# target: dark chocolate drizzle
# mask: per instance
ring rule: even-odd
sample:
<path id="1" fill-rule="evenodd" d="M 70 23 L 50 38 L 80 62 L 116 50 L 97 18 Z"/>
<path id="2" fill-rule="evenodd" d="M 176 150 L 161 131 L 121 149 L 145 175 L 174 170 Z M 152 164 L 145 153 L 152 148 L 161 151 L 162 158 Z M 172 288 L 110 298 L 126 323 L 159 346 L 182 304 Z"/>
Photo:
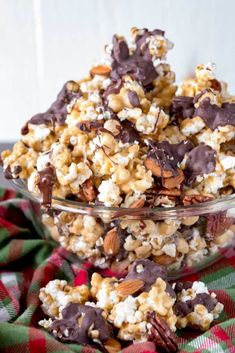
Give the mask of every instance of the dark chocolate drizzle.
<path id="1" fill-rule="evenodd" d="M 116 137 L 119 140 L 123 143 L 134 143 L 135 141 L 140 142 L 141 140 L 140 136 L 138 132 L 135 128 L 132 123 L 127 120 L 125 120 L 121 122 L 121 126 L 122 128 L 120 132 Z"/>
<path id="2" fill-rule="evenodd" d="M 145 88 L 149 86 L 157 76 L 157 73 L 155 69 L 148 49 L 145 43 L 148 36 L 156 34 L 156 31 L 149 32 L 145 29 L 143 34 L 136 37 L 135 44 L 136 42 L 136 49 L 134 53 L 130 54 L 128 46 L 124 39 L 120 39 L 115 35 L 113 38 L 113 48 L 111 56 L 113 60 L 112 65 L 112 69 L 110 77 L 115 83 L 119 80 L 125 75 L 129 75 L 135 80 L 136 80 Z"/>
<path id="3" fill-rule="evenodd" d="M 216 151 L 209 146 L 202 143 L 194 148 L 190 151 L 188 153 L 188 157 L 186 163 L 186 169 L 184 170 L 187 180 L 188 184 L 191 184 L 197 176 L 211 173 L 215 170 L 216 162 Z"/>
<path id="4" fill-rule="evenodd" d="M 62 319 L 57 319 L 52 323 L 51 330 L 54 336 L 62 341 L 67 342 L 73 342 L 78 344 L 89 345 L 93 345 L 93 347 L 95 343 L 89 335 L 89 330 L 92 326 L 92 330 L 96 330 L 100 333 L 98 339 L 101 343 L 108 340 L 112 333 L 112 328 L 110 324 L 108 324 L 102 316 L 102 309 L 97 308 L 87 305 L 83 305 L 76 303 L 68 303 L 62 311 Z M 65 335 L 65 329 L 69 333 Z M 79 325 L 79 319 L 81 319 L 81 323 Z"/>
<path id="5" fill-rule="evenodd" d="M 194 116 L 198 116 L 202 118 L 207 126 L 212 130 L 214 130 L 220 126 L 224 126 L 229 125 L 235 126 L 235 104 L 233 103 L 224 103 L 221 108 L 215 104 L 211 104 L 210 100 L 209 98 L 205 98 L 200 103 L 199 107 L 195 110 Z"/>
<path id="6" fill-rule="evenodd" d="M 165 267 L 159 265 L 150 260 L 146 259 L 142 259 L 144 260 L 137 260 L 132 264 L 128 273 L 128 274 L 125 279 L 138 279 L 143 280 L 145 284 L 143 288 L 143 291 L 149 291 L 152 285 L 156 282 L 157 278 L 161 278 L 165 281 L 167 282 L 167 272 L 165 268 Z M 174 298 L 175 296 L 175 292 L 169 284 L 167 283 L 166 291 L 168 292 L 170 296 Z M 143 271 L 141 272 L 137 272 L 137 268 L 138 264 L 143 266 Z"/>
<path id="7" fill-rule="evenodd" d="M 56 181 L 56 175 L 55 168 L 49 163 L 47 163 L 46 168 L 41 171 L 38 172 L 38 182 L 37 184 L 40 191 L 42 195 L 42 201 L 41 205 L 47 208 L 51 207 L 52 193 L 53 187 Z"/>
<path id="8" fill-rule="evenodd" d="M 190 118 L 194 115 L 195 108 L 194 107 L 194 99 L 193 97 L 181 96 L 177 96 L 173 98 L 171 107 L 170 108 L 170 115 L 173 116 L 173 115 L 177 117 Z"/>
<path id="9" fill-rule="evenodd" d="M 138 96 L 136 92 L 134 91 L 128 90 L 128 97 L 130 104 L 134 107 L 140 107 L 140 101 Z"/>
<path id="10" fill-rule="evenodd" d="M 203 305 L 207 308 L 208 312 L 211 312 L 215 307 L 217 303 L 217 299 L 210 296 L 210 294 L 204 293 L 200 293 L 196 295 L 196 296 L 193 300 L 189 300 L 185 302 L 178 300 L 174 306 L 174 311 L 177 316 L 182 317 L 186 316 L 190 313 L 194 311 L 194 307 L 199 304 Z"/>
<path id="11" fill-rule="evenodd" d="M 69 83 L 74 84 L 72 83 L 77 84 L 73 81 L 69 81 L 64 84 L 64 85 L 58 95 L 56 100 L 50 107 L 47 111 L 43 113 L 39 113 L 35 115 L 25 124 L 21 130 L 22 135 L 24 135 L 28 133 L 29 129 L 28 130 L 28 125 L 29 123 L 34 125 L 47 124 L 51 124 L 55 127 L 55 124 L 60 125 L 64 125 L 67 115 L 67 105 L 76 97 L 78 97 L 82 94 L 78 91 L 75 92 L 68 89 L 68 85 Z"/>
<path id="12" fill-rule="evenodd" d="M 150 146 L 152 147 L 148 153 L 147 158 L 149 158 L 157 161 L 158 164 L 165 170 L 171 171 L 174 176 L 178 175 L 177 171 L 178 165 L 183 159 L 186 153 L 187 153 L 192 150 L 194 146 L 191 141 L 187 140 L 186 140 L 176 144 L 171 144 L 167 141 L 159 142 L 157 143 L 150 141 Z"/>

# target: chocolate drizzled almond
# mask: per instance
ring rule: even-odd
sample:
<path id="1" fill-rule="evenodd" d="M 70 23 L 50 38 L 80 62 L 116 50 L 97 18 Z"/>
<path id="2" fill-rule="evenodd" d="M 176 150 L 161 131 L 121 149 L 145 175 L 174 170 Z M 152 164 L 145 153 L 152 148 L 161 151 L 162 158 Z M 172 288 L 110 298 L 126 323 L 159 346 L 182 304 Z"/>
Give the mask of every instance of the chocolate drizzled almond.
<path id="1" fill-rule="evenodd" d="M 178 169 L 178 165 L 183 159 L 186 153 L 193 149 L 193 144 L 188 140 L 187 140 L 177 144 L 171 144 L 167 141 L 156 143 L 151 142 L 150 145 L 151 147 L 148 153 L 147 158 L 145 164 L 147 168 L 151 170 L 151 166 L 149 160 L 155 161 L 157 166 L 159 167 L 160 173 L 156 170 L 151 172 L 156 176 L 169 178 L 174 176 L 175 177 L 179 175 Z"/>
<path id="2" fill-rule="evenodd" d="M 55 168 L 49 163 L 47 163 L 46 167 L 41 171 L 38 172 L 38 180 L 37 184 L 40 191 L 42 195 L 42 200 L 41 205 L 47 208 L 51 207 L 52 193 L 53 187 L 56 181 L 56 175 Z"/>

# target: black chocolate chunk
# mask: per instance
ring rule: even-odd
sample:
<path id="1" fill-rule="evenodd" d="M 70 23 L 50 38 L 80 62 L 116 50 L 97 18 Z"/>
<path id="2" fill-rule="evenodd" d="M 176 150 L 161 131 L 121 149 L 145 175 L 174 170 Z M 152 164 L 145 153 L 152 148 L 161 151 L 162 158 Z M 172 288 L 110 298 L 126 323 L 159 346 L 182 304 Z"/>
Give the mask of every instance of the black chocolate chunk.
<path id="1" fill-rule="evenodd" d="M 208 312 L 211 312 L 215 307 L 217 303 L 217 299 L 210 296 L 210 294 L 204 293 L 200 293 L 196 295 L 196 297 L 192 300 L 188 300 L 184 302 L 183 302 L 179 300 L 177 301 L 174 307 L 174 311 L 177 316 L 184 317 L 188 315 L 190 313 L 194 311 L 194 307 L 199 304 L 203 305 L 207 308 Z"/>
<path id="2" fill-rule="evenodd" d="M 195 110 L 194 116 L 198 116 L 202 118 L 207 126 L 212 130 L 214 130 L 220 126 L 224 126 L 229 125 L 235 126 L 235 104 L 231 103 L 225 103 L 220 107 L 215 104 L 211 104 L 210 99 L 208 98 L 204 98 L 201 103 L 200 101 L 199 107 Z"/>
<path id="3" fill-rule="evenodd" d="M 142 259 L 144 260 L 136 260 L 131 266 L 128 274 L 125 279 L 137 279 L 141 280 L 145 282 L 145 284 L 143 288 L 144 291 L 148 291 L 158 278 L 162 278 L 163 280 L 167 281 L 167 272 L 165 268 L 165 267 L 159 265 L 147 259 Z M 138 266 L 142 268 L 142 272 L 138 272 Z"/>
<path id="4" fill-rule="evenodd" d="M 5 168 L 4 171 L 4 176 L 6 179 L 10 179 L 9 180 L 14 178 L 12 173 L 11 170 L 10 166 L 7 166 L 6 170 Z"/>
<path id="5" fill-rule="evenodd" d="M 57 319 L 52 323 L 51 330 L 54 336 L 65 342 L 73 342 L 79 344 L 92 344 L 93 341 L 89 334 L 89 329 L 96 330 L 99 332 L 98 340 L 102 342 L 106 342 L 112 333 L 112 329 L 110 324 L 108 324 L 102 316 L 102 309 L 95 308 L 91 306 L 87 305 L 83 305 L 75 303 L 68 303 L 62 311 L 62 319 Z M 79 323 L 80 319 L 82 321 Z"/>
<path id="6" fill-rule="evenodd" d="M 174 289 L 174 290 L 177 295 L 180 291 L 181 293 L 183 289 L 186 290 L 190 288 L 192 288 L 193 282 L 187 281 L 185 282 L 177 282 Z"/>
<path id="7" fill-rule="evenodd" d="M 177 173 L 176 169 L 178 168 L 178 164 L 183 160 L 185 154 L 193 149 L 193 145 L 191 141 L 187 140 L 186 140 L 176 144 L 171 144 L 167 141 L 159 142 L 158 143 L 152 142 L 150 144 L 152 148 L 150 150 L 147 157 L 156 160 L 163 170 L 167 170 L 172 172 L 176 177 Z"/>
<path id="8" fill-rule="evenodd" d="M 190 118 L 194 115 L 195 108 L 194 107 L 194 99 L 193 97 L 181 96 L 177 96 L 173 98 L 171 107 L 170 108 L 170 114 L 171 116 L 174 115 L 177 117 Z"/>
<path id="9" fill-rule="evenodd" d="M 140 136 L 138 132 L 134 127 L 132 123 L 127 120 L 123 120 L 125 121 L 121 122 L 121 126 L 122 128 L 120 132 L 116 137 L 119 140 L 123 143 L 134 143 L 135 141 L 140 142 Z"/>
<path id="10" fill-rule="evenodd" d="M 140 107 L 140 101 L 138 96 L 136 92 L 134 91 L 129 90 L 128 93 L 128 97 L 130 104 L 134 107 Z"/>
<path id="11" fill-rule="evenodd" d="M 215 169 L 216 163 L 215 156 L 216 158 L 216 151 L 209 146 L 202 143 L 188 152 L 188 157 L 186 163 L 186 168 L 184 172 L 185 172 L 189 185 L 195 178 L 195 177 L 200 175 L 212 173 Z"/>
<path id="12" fill-rule="evenodd" d="M 151 54 L 147 55 L 141 51 L 140 46 L 137 46 L 137 50 L 132 54 L 129 53 L 129 49 L 126 42 L 122 39 L 118 39 L 118 37 L 114 35 L 113 39 L 113 43 L 112 58 L 113 58 L 111 75 L 110 76 L 113 81 L 117 81 L 125 75 L 130 75 L 134 79 L 138 81 L 144 87 L 150 85 L 157 76 L 157 73 L 153 65 L 150 55 Z"/>
<path id="13" fill-rule="evenodd" d="M 58 95 L 56 100 L 46 112 L 37 114 L 31 118 L 28 122 L 28 123 L 36 125 L 42 124 L 46 124 L 50 123 L 54 125 L 54 124 L 63 125 L 65 124 L 65 122 L 67 114 L 67 105 L 71 102 L 73 98 L 78 97 L 80 96 L 80 92 L 75 92 L 68 89 L 68 84 L 71 83 L 77 84 L 73 81 L 69 81 L 64 84 L 64 85 Z M 22 128 L 22 134 L 26 134 L 27 130 L 26 125 Z"/>

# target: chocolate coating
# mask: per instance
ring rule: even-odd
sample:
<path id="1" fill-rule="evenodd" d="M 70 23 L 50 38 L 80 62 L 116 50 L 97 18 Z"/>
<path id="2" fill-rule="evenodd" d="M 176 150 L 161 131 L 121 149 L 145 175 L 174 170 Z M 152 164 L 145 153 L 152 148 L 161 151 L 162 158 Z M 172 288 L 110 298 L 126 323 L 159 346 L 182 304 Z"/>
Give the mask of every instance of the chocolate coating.
<path id="1" fill-rule="evenodd" d="M 190 313 L 194 311 L 194 307 L 199 304 L 203 305 L 207 308 L 208 312 L 211 312 L 215 307 L 217 303 L 217 299 L 211 297 L 210 294 L 204 293 L 200 293 L 196 295 L 196 296 L 193 300 L 189 300 L 184 302 L 181 301 L 177 301 L 174 307 L 174 311 L 177 316 L 182 317 L 186 316 Z"/>
<path id="2" fill-rule="evenodd" d="M 188 152 L 188 158 L 186 162 L 186 168 L 185 173 L 187 177 L 189 185 L 193 180 L 194 180 L 196 176 L 206 174 L 212 173 L 215 169 L 216 163 L 215 156 L 216 158 L 216 151 L 214 150 L 209 146 L 202 143 Z"/>
<path id="3" fill-rule="evenodd" d="M 191 118 L 194 114 L 195 109 L 194 106 L 194 99 L 193 97 L 181 96 L 177 96 L 173 98 L 171 107 L 170 109 L 170 113 L 171 115 L 175 115 L 176 117 Z"/>
<path id="4" fill-rule="evenodd" d="M 113 60 L 112 65 L 112 70 L 110 76 L 112 80 L 116 82 L 125 75 L 130 75 L 134 79 L 138 81 L 144 88 L 150 85 L 157 76 L 157 73 L 153 65 L 151 57 L 148 50 L 143 51 L 141 48 L 140 43 L 141 37 L 139 36 L 137 40 L 137 48 L 133 54 L 130 54 L 128 46 L 124 39 L 118 39 L 118 37 L 114 35 L 113 40 L 113 45 L 112 56 Z"/>
<path id="5" fill-rule="evenodd" d="M 212 130 L 214 130 L 220 126 L 224 126 L 229 125 L 235 126 L 235 104 L 225 103 L 220 107 L 216 105 L 211 103 L 209 98 L 205 98 L 200 104 L 198 108 L 195 111 L 194 116 L 198 116 L 202 118 L 207 126 Z"/>
<path id="6" fill-rule="evenodd" d="M 167 282 L 167 272 L 165 268 L 165 267 L 159 265 L 152 261 L 147 259 L 142 259 L 144 260 L 136 260 L 131 266 L 128 274 L 125 279 L 138 279 L 143 280 L 145 284 L 142 290 L 145 291 L 149 291 L 152 285 L 156 282 L 157 278 L 161 278 L 165 281 Z M 167 293 L 173 298 L 175 298 L 175 292 L 172 288 L 169 283 L 167 283 L 166 290 Z M 138 272 L 137 267 L 138 266 L 142 266 L 143 268 L 141 272 Z"/>
<path id="7" fill-rule="evenodd" d="M 43 198 L 42 202 L 42 206 L 49 207 L 51 206 L 52 192 L 53 187 L 56 181 L 56 173 L 54 167 L 49 163 L 48 163 L 45 168 L 41 171 L 38 172 L 38 182 L 37 184 L 39 189 L 42 194 L 42 198 Z"/>
<path id="8" fill-rule="evenodd" d="M 129 90 L 128 93 L 128 97 L 130 104 L 134 107 L 140 107 L 140 101 L 138 96 L 136 92 L 134 91 Z"/>
<path id="9" fill-rule="evenodd" d="M 46 112 L 37 114 L 31 118 L 28 122 L 29 123 L 34 125 L 47 124 L 56 124 L 61 125 L 65 124 L 66 117 L 67 115 L 67 105 L 71 102 L 73 98 L 78 97 L 79 97 L 80 93 L 81 92 L 74 92 L 70 90 L 68 90 L 68 84 L 71 83 L 76 83 L 73 81 L 69 81 L 64 84 L 64 85 L 58 95 L 56 100 Z M 26 134 L 27 133 L 26 124 L 22 129 L 22 134 Z"/>
<path id="10" fill-rule="evenodd" d="M 181 142 L 177 144 L 171 144 L 167 141 L 156 143 L 151 144 L 152 146 L 148 154 L 148 158 L 150 158 L 156 160 L 159 165 L 160 165 L 162 169 L 171 171 L 174 176 L 178 175 L 177 174 L 178 163 L 180 163 L 183 159 L 185 154 L 193 149 L 193 145 L 191 141 L 187 140 Z"/>
<path id="11" fill-rule="evenodd" d="M 121 124 L 122 128 L 120 132 L 116 137 L 119 140 L 123 143 L 134 143 L 135 141 L 140 142 L 140 136 L 138 132 L 134 127 L 132 123 L 127 120 L 124 120 Z"/>
<path id="12" fill-rule="evenodd" d="M 110 326 L 102 316 L 102 309 L 95 308 L 91 306 L 87 305 L 83 305 L 75 303 L 68 303 L 62 311 L 62 319 L 55 320 L 52 324 L 51 329 L 54 336 L 65 342 L 72 342 L 80 344 L 92 344 L 92 339 L 90 335 L 89 329 L 96 330 L 99 332 L 99 341 L 103 342 L 107 341 L 110 336 L 112 332 L 111 324 Z M 64 333 L 67 331 L 68 335 Z"/>

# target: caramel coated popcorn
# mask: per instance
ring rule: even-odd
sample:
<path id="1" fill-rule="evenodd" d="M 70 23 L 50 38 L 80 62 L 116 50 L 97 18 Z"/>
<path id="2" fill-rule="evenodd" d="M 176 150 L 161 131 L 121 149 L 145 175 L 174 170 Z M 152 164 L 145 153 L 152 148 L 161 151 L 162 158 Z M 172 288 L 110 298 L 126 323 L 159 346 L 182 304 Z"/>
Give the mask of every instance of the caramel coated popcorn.
<path id="1" fill-rule="evenodd" d="M 197 65 L 194 76 L 186 79 L 177 87 L 175 83 L 175 74 L 167 61 L 167 54 L 174 46 L 166 37 L 164 31 L 132 28 L 130 44 L 123 36 L 114 35 L 111 45 L 105 47 L 105 59 L 91 68 L 89 74 L 81 80 L 66 82 L 56 100 L 47 111 L 33 116 L 21 130 L 21 140 L 10 150 L 2 152 L 3 167 L 6 178 L 22 178 L 27 184 L 29 191 L 41 197 L 44 208 L 50 208 L 53 197 L 82 202 L 88 206 L 124 208 L 137 208 L 136 218 L 112 222 L 108 213 L 99 220 L 87 215 L 59 212 L 44 217 L 45 224 L 52 230 L 52 234 L 65 249 L 102 268 L 119 266 L 124 270 L 137 259 L 149 258 L 175 272 L 183 267 L 188 268 L 207 260 L 211 255 L 230 245 L 234 237 L 233 217 L 224 211 L 204 216 L 175 218 L 159 221 L 138 219 L 138 209 L 146 208 L 187 206 L 218 199 L 222 196 L 233 194 L 235 182 L 235 156 L 234 151 L 235 129 L 235 98 L 228 93 L 226 84 L 215 76 L 215 63 Z M 107 233 L 112 230 L 114 235 L 108 240 Z M 227 220 L 216 227 L 222 218 Z M 210 226 L 213 217 L 215 226 Z"/>
<path id="2" fill-rule="evenodd" d="M 69 287 L 69 292 L 73 291 L 73 296 L 67 297 L 68 285 L 63 281 L 56 280 L 48 283 L 46 287 L 41 289 L 40 294 L 43 309 L 50 318 L 42 320 L 39 324 L 63 341 L 94 344 L 97 338 L 105 344 L 107 337 L 102 338 L 101 329 L 112 334 L 114 328 L 117 332 L 117 338 L 120 342 L 125 341 L 141 342 L 151 340 L 155 343 L 158 348 L 164 348 L 157 339 L 157 332 L 163 326 L 169 333 L 162 339 L 169 346 L 170 342 L 167 341 L 167 337 L 171 336 L 171 341 L 177 346 L 173 333 L 177 328 L 184 328 L 188 325 L 203 330 L 208 329 L 213 321 L 217 318 L 223 309 L 223 305 L 218 302 L 214 293 L 209 293 L 207 288 L 203 282 L 179 282 L 171 286 L 168 282 L 166 270 L 162 267 L 148 260 L 137 260 L 131 267 L 127 276 L 119 281 L 116 277 L 104 278 L 99 273 L 93 273 L 91 280 L 91 289 L 88 296 L 81 295 L 84 291 L 85 286 Z M 91 317 L 85 335 L 81 335 L 80 340 L 86 337 L 87 341 L 79 341 L 76 334 L 69 335 L 69 332 L 79 332 L 83 327 L 82 320 L 84 320 L 88 312 Z M 81 313 L 73 324 L 72 319 L 77 317 L 77 313 Z M 69 330 L 72 324 L 73 330 Z M 66 297 L 66 306 L 64 299 Z"/>

